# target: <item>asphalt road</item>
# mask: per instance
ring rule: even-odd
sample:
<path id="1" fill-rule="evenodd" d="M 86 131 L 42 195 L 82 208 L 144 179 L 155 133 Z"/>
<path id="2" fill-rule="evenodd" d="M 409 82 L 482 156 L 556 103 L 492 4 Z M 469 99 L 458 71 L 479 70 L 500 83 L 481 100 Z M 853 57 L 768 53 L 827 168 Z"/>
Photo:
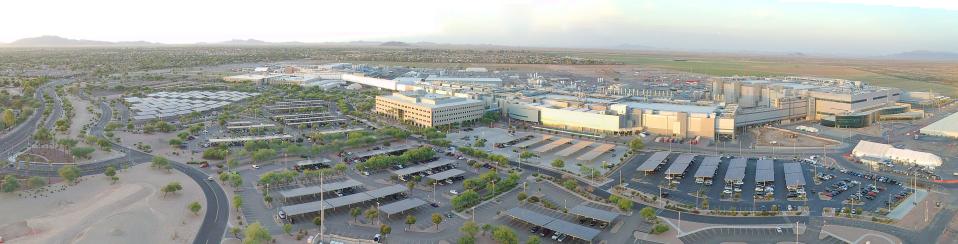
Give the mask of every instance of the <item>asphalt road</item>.
<path id="1" fill-rule="evenodd" d="M 206 213 L 196 237 L 193 242 L 195 244 L 210 244 L 221 243 L 226 230 L 226 226 L 228 222 L 230 206 L 226 195 L 221 186 L 214 181 L 206 180 L 211 176 L 196 168 L 179 162 L 172 161 L 171 166 L 175 169 L 185 174 L 195 181 L 201 188 L 206 198 Z M 120 163 L 123 161 L 143 162 L 150 161 L 153 156 L 149 154 L 114 143 L 113 146 L 114 150 L 119 150 L 126 152 L 127 156 L 112 160 L 104 161 L 105 165 L 110 165 Z M 101 102 L 100 106 L 101 112 L 100 119 L 91 131 L 95 136 L 102 136 L 103 130 L 112 117 L 112 111 L 107 102 Z"/>
<path id="2" fill-rule="evenodd" d="M 59 85 L 68 83 L 73 80 L 67 79 L 59 79 L 40 86 L 40 89 L 37 89 L 34 95 L 40 102 L 41 106 L 26 120 L 0 137 L 0 157 L 7 157 L 15 153 L 23 150 L 30 145 L 33 133 L 39 124 L 45 108 L 43 105 L 45 97 L 40 95 L 47 92 L 52 92 L 51 88 Z M 50 116 L 54 122 L 59 117 L 62 110 L 59 103 L 55 103 L 54 111 Z"/>

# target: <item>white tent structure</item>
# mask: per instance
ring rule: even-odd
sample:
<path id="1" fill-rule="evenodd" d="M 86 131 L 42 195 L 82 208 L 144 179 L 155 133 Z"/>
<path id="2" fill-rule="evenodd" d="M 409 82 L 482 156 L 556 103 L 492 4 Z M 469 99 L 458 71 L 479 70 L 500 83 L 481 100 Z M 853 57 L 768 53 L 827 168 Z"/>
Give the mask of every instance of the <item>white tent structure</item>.
<path id="1" fill-rule="evenodd" d="M 878 143 L 861 140 L 852 152 L 853 155 L 860 158 L 867 157 L 873 158 L 886 159 L 897 162 L 902 162 L 933 168 L 941 166 L 943 161 L 939 156 L 929 153 L 905 149 L 899 149 L 887 144 Z"/>

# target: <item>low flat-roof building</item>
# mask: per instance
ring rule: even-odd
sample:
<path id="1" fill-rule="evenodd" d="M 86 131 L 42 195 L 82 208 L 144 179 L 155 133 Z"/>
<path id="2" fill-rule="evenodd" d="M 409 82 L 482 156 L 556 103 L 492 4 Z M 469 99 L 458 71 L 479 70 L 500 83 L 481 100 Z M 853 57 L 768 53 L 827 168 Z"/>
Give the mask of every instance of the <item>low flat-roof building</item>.
<path id="1" fill-rule="evenodd" d="M 919 130 L 920 133 L 926 135 L 946 137 L 953 138 L 958 138 L 958 113 L 954 113 L 944 118 L 924 127 Z"/>
<path id="2" fill-rule="evenodd" d="M 943 163 L 942 158 L 934 154 L 906 149 L 895 148 L 891 145 L 861 140 L 852 151 L 853 155 L 859 158 L 869 157 L 874 158 L 917 165 L 932 168 L 940 167 Z"/>
<path id="3" fill-rule="evenodd" d="M 451 97 L 415 91 L 411 91 L 376 97 L 375 108 L 376 113 L 403 121 L 409 121 L 418 126 L 423 127 L 430 127 L 470 121 L 475 121 L 481 118 L 485 110 L 485 106 L 482 101 L 457 97 Z"/>

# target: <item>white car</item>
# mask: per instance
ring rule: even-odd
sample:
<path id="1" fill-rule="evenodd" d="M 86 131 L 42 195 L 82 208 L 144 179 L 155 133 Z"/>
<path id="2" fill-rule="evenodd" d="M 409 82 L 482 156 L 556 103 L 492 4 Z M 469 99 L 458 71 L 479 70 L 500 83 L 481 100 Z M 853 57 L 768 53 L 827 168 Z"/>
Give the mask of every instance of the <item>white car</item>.
<path id="1" fill-rule="evenodd" d="M 458 195 L 459 193 L 458 191 L 454 190 L 450 190 L 449 193 L 453 195 Z"/>
<path id="2" fill-rule="evenodd" d="M 368 171 L 364 171 L 363 170 L 362 175 L 367 176 L 371 175 L 370 174 Z"/>
<path id="3" fill-rule="evenodd" d="M 259 165 L 253 164 L 252 167 L 254 169 L 258 169 L 261 167 Z"/>
<path id="4" fill-rule="evenodd" d="M 214 177 L 210 176 L 206 179 L 209 181 L 214 181 Z"/>

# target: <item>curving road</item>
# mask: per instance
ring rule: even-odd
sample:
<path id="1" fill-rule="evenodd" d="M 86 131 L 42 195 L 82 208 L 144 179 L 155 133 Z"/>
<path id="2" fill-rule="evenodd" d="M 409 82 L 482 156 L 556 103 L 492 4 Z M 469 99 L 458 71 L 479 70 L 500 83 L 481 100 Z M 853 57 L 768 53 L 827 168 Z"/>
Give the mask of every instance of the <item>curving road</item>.
<path id="1" fill-rule="evenodd" d="M 39 102 L 40 106 L 34 112 L 30 117 L 0 137 L 0 157 L 5 158 L 23 150 L 31 145 L 33 132 L 37 129 L 40 124 L 40 120 L 45 109 L 44 100 L 48 97 L 42 95 L 46 93 L 53 93 L 54 105 L 54 111 L 51 113 L 48 122 L 43 125 L 52 125 L 62 112 L 61 104 L 55 94 L 50 88 L 71 82 L 71 79 L 58 79 L 42 85 L 35 91 L 34 96 Z"/>
<path id="2" fill-rule="evenodd" d="M 206 213 L 203 221 L 193 242 L 195 244 L 212 244 L 221 243 L 226 230 L 229 216 L 229 204 L 227 196 L 219 184 L 214 181 L 207 180 L 209 175 L 191 166 L 178 162 L 172 161 L 171 165 L 174 169 L 184 173 L 196 182 L 201 188 L 206 198 Z M 123 164 L 125 162 L 146 162 L 151 160 L 153 156 L 144 152 L 128 148 L 119 144 L 113 143 L 114 150 L 119 150 L 125 152 L 127 156 L 125 157 L 100 162 L 98 169 L 113 165 Z M 101 114 L 100 119 L 96 124 L 91 131 L 95 136 L 102 136 L 103 130 L 112 117 L 112 111 L 107 102 L 100 102 Z"/>

